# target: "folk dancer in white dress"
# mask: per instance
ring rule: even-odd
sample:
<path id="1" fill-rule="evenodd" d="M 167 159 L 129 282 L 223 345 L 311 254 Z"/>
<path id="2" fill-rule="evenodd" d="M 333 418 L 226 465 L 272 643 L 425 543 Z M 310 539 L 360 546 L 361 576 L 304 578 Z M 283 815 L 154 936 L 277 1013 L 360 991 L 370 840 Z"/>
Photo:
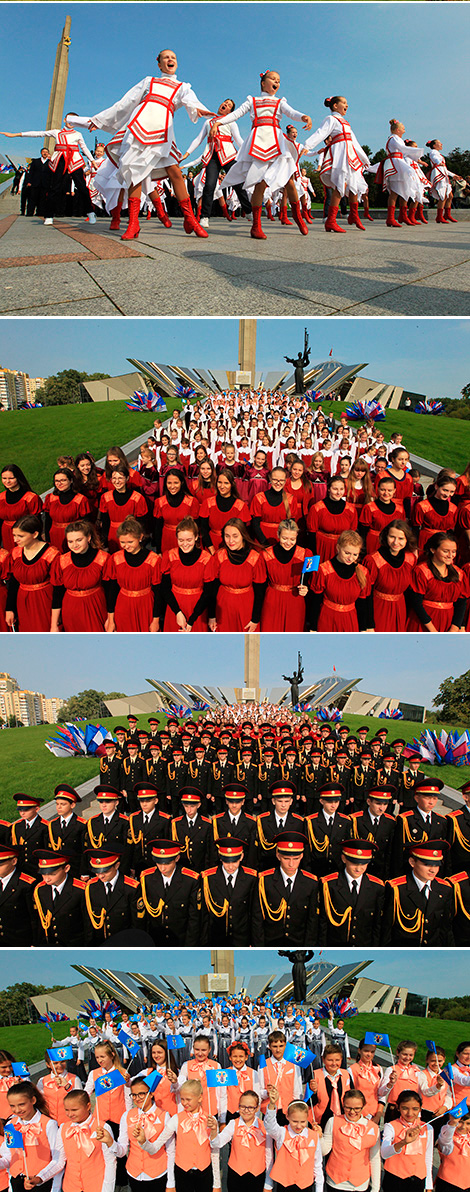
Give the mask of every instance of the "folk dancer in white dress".
<path id="1" fill-rule="evenodd" d="M 194 158 L 189 164 L 193 166 L 201 160 L 204 168 L 204 181 L 203 185 L 200 222 L 202 227 L 208 228 L 213 199 L 218 197 L 215 193 L 221 169 L 228 173 L 243 142 L 237 123 L 225 124 L 222 118 L 235 110 L 235 102 L 229 98 L 221 103 L 217 112 L 217 128 L 214 135 L 211 134 L 215 119 L 207 120 L 181 159 L 182 162 L 206 141 L 205 149 L 201 150 L 201 155 Z M 242 187 L 238 184 L 237 191 L 239 202 L 246 214 L 251 213 L 251 207 Z M 232 186 L 231 176 L 228 181 L 228 185 Z"/>
<path id="2" fill-rule="evenodd" d="M 305 167 L 302 167 L 300 171 L 300 179 L 304 195 L 304 199 L 301 201 L 304 218 L 309 222 L 313 222 L 312 207 L 312 200 L 316 197 L 314 189 L 309 176 Z"/>
<path id="3" fill-rule="evenodd" d="M 261 94 L 258 98 L 249 95 L 242 105 L 224 118 L 224 124 L 232 123 L 248 113 L 252 116 L 252 127 L 249 135 L 242 144 L 236 161 L 231 168 L 230 183 L 234 186 L 241 184 L 251 198 L 253 217 L 251 237 L 265 240 L 266 236 L 261 227 L 261 213 L 264 193 L 267 186 L 274 194 L 278 189 L 286 187 L 294 219 L 302 234 L 307 235 L 308 229 L 302 218 L 300 205 L 293 178 L 295 171 L 295 163 L 279 124 L 281 116 L 285 115 L 295 121 L 301 121 L 307 129 L 311 129 L 311 119 L 290 106 L 285 98 L 275 98 L 280 86 L 280 78 L 277 71 L 267 70 L 261 73 Z M 218 121 L 213 126 L 212 135 L 216 135 Z"/>
<path id="4" fill-rule="evenodd" d="M 416 221 L 426 224 L 429 223 L 424 214 L 424 199 L 426 190 L 430 188 L 430 184 L 429 180 L 419 164 L 419 163 L 408 157 L 406 159 L 415 173 L 418 197 L 414 207 L 414 213 Z M 416 142 L 406 139 L 405 144 L 409 147 L 417 148 Z"/>
<path id="5" fill-rule="evenodd" d="M 207 237 L 207 232 L 201 228 L 193 214 L 184 178 L 179 165 L 181 155 L 175 143 L 173 133 L 173 117 L 176 110 L 184 105 L 194 124 L 199 117 L 213 115 L 199 100 L 189 83 L 177 81 L 177 58 L 172 50 L 162 50 L 157 59 L 162 75 L 158 78 L 147 76 L 131 89 L 114 105 L 92 117 L 80 117 L 79 122 L 92 130 L 99 128 L 112 132 L 125 128 L 119 155 L 118 177 L 121 185 L 129 190 L 129 226 L 122 239 L 138 238 L 140 228 L 138 220 L 142 182 L 150 176 L 154 179 L 168 177 L 172 183 L 178 203 L 183 213 L 183 226 L 188 235 L 193 231 L 200 237 Z"/>
<path id="6" fill-rule="evenodd" d="M 293 180 L 301 206 L 303 219 L 307 223 L 313 222 L 308 208 L 306 195 L 307 189 L 303 184 L 302 176 L 299 163 L 301 157 L 304 152 L 304 144 L 297 141 L 297 129 L 292 125 L 286 125 L 286 139 L 295 162 L 296 168 Z M 283 211 L 287 215 L 287 198 L 284 196 L 281 214 L 281 223 L 292 222 L 282 218 Z M 307 185 L 309 181 L 307 177 Z"/>
<path id="7" fill-rule="evenodd" d="M 56 142 L 49 164 L 51 175 L 44 211 L 45 211 L 44 225 L 52 225 L 54 216 L 60 208 L 63 189 L 63 180 L 66 173 L 71 175 L 84 212 L 92 224 L 96 221 L 92 203 L 84 175 L 85 158 L 94 166 L 93 156 L 80 133 L 74 127 L 76 113 L 67 113 L 63 128 L 38 131 L 30 131 L 13 134 L 5 132 L 0 134 L 10 138 L 21 137 L 54 137 Z"/>
<path id="8" fill-rule="evenodd" d="M 407 211 L 407 203 L 410 198 L 414 202 L 419 200 L 419 191 L 416 175 L 406 157 L 423 165 L 422 159 L 425 149 L 407 145 L 404 139 L 405 127 L 399 120 L 393 119 L 390 122 L 390 135 L 386 144 L 387 156 L 383 164 L 383 179 L 384 187 L 389 193 L 386 227 L 401 227 L 402 223 L 410 225 L 418 225 L 413 213 L 409 215 Z M 395 219 L 395 203 L 399 200 L 401 224 Z"/>
<path id="9" fill-rule="evenodd" d="M 334 96 L 324 99 L 324 105 L 330 109 L 330 114 L 312 136 L 308 138 L 305 144 L 305 152 L 310 154 L 328 137 L 328 142 L 320 168 L 321 179 L 326 188 L 331 189 L 332 193 L 324 230 L 343 233 L 345 230 L 338 225 L 337 218 L 340 200 L 348 194 L 350 209 L 348 223 L 365 230 L 359 218 L 358 207 L 359 199 L 368 191 L 362 170 L 370 166 L 369 160 L 345 117 L 348 109 L 347 99 L 343 96 Z"/>
<path id="10" fill-rule="evenodd" d="M 452 197 L 451 177 L 463 182 L 461 177 L 449 171 L 447 167 L 445 158 L 442 153 L 442 142 L 437 139 L 426 142 L 428 149 L 432 168 L 430 180 L 431 184 L 431 194 L 437 201 L 436 223 L 459 222 L 451 215 Z"/>

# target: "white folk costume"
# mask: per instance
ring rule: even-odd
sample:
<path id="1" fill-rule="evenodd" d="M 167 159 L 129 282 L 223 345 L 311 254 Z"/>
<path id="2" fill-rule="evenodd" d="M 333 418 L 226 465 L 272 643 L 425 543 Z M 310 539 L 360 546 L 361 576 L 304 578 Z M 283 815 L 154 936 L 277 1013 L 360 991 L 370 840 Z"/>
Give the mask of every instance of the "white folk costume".
<path id="1" fill-rule="evenodd" d="M 423 156 L 425 149 L 407 146 L 404 140 L 398 134 L 394 133 L 389 136 L 386 145 L 387 156 L 384 162 L 383 174 L 384 182 L 384 188 L 390 193 L 397 195 L 406 202 L 410 199 L 418 202 L 418 190 L 415 172 L 411 167 L 406 158 L 417 161 Z"/>
<path id="2" fill-rule="evenodd" d="M 457 176 L 450 172 L 447 167 L 445 158 L 441 152 L 431 148 L 429 151 L 429 156 L 432 167 L 430 179 L 431 193 L 435 200 L 447 202 L 452 199 L 452 190 L 450 178 Z"/>
<path id="3" fill-rule="evenodd" d="M 243 141 L 236 161 L 230 170 L 230 185 L 241 184 L 248 193 L 259 183 L 264 181 L 273 192 L 284 187 L 295 172 L 295 162 L 289 147 L 289 142 L 281 130 L 279 122 L 283 115 L 294 121 L 301 121 L 303 114 L 290 107 L 286 99 L 262 93 L 259 97 L 248 96 L 241 106 L 224 118 L 224 124 L 231 124 L 246 114 L 250 114 L 252 119 L 252 127 L 248 137 Z"/>
<path id="4" fill-rule="evenodd" d="M 22 137 L 35 137 L 42 138 L 51 136 L 55 138 L 56 144 L 49 163 L 49 168 L 55 173 L 60 160 L 64 160 L 64 171 L 73 174 L 76 170 L 81 169 L 85 166 L 85 158 L 87 158 L 91 165 L 95 165 L 93 156 L 85 142 L 81 133 L 75 129 L 69 129 L 63 128 L 38 131 L 30 131 L 17 134 Z"/>
<path id="5" fill-rule="evenodd" d="M 370 166 L 369 160 L 357 139 L 348 121 L 337 113 L 332 112 L 318 129 L 305 141 L 305 149 L 309 155 L 328 137 L 333 138 L 324 153 L 320 171 L 321 180 L 326 187 L 337 190 L 341 197 L 347 194 L 359 198 L 368 190 L 363 175 L 363 169 Z"/>
<path id="6" fill-rule="evenodd" d="M 206 139 L 207 143 L 203 151 L 187 164 L 187 168 L 197 164 L 201 159 L 204 166 L 208 164 L 214 151 L 217 153 L 221 166 L 227 169 L 236 158 L 237 154 L 243 143 L 237 124 L 226 125 L 225 120 L 218 126 L 214 139 L 209 139 L 209 134 L 217 117 L 206 120 L 197 136 L 191 143 L 187 151 L 189 157 Z"/>

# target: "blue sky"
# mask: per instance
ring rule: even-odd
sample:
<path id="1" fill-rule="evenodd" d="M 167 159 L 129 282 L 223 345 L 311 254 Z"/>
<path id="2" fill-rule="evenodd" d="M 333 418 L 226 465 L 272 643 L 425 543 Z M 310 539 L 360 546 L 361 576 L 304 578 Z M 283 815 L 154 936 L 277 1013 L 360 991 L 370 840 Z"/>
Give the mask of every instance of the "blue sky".
<path id="1" fill-rule="evenodd" d="M 124 321 L 81 319 L 56 320 L 46 336 L 40 320 L 30 320 L 26 337 L 22 321 L 0 320 L 0 366 L 21 369 L 33 376 L 47 376 L 68 367 L 90 372 L 100 371 L 115 375 L 129 371 L 128 357 L 219 368 L 236 368 L 238 359 L 238 319 L 129 319 Z M 307 320 L 313 362 L 324 360 L 332 348 L 334 357 L 346 363 L 365 363 L 367 376 L 435 397 L 458 397 L 462 388 L 469 380 L 469 328 L 467 320 L 449 319 L 359 319 Z M 283 355 L 295 354 L 303 342 L 303 320 L 259 319 L 257 327 L 257 365 L 262 371 L 284 366 Z M 363 5 L 356 4 L 356 12 L 363 12 Z"/>
<path id="2" fill-rule="evenodd" d="M 29 635 L 2 639 L 0 655 L 0 668 L 12 674 L 24 688 L 41 691 L 48 695 L 66 696 L 89 687 L 107 691 L 119 690 L 131 695 L 151 690 L 144 681 L 148 678 L 214 684 L 243 685 L 243 636 L 225 635 L 222 643 L 218 636 L 186 636 L 161 635 L 101 637 L 98 643 L 91 634 L 78 637 Z M 396 635 L 393 639 L 377 636 L 329 635 L 325 641 L 320 635 L 276 635 L 275 648 L 270 634 L 261 638 L 261 684 L 269 686 L 282 684 L 282 674 L 290 674 L 300 648 L 307 681 L 331 674 L 333 665 L 341 677 L 361 679 L 360 689 L 430 706 L 440 682 L 449 675 L 459 675 L 470 667 L 469 648 L 465 639 L 442 635 L 432 640 L 426 635 Z"/>
<path id="3" fill-rule="evenodd" d="M 154 974 L 176 973 L 182 976 L 197 973 L 211 972 L 210 951 L 206 949 L 195 951 L 168 950 L 157 953 L 150 950 L 81 950 L 79 954 L 65 950 L 50 952 L 40 949 L 4 954 L 3 976 L 0 980 L 0 988 L 25 980 L 42 984 L 78 984 L 83 978 L 71 967 L 75 963 L 128 971 L 138 971 Z M 432 950 L 428 952 L 375 950 L 342 950 L 324 949 L 320 958 L 338 964 L 373 959 L 365 975 L 370 978 L 404 986 L 412 992 L 432 996 L 467 995 L 470 991 L 470 965 L 468 951 L 446 950 L 444 965 L 442 952 Z M 280 975 L 288 969 L 287 962 L 279 958 L 275 949 L 235 951 L 235 974 L 248 978 L 253 975 L 266 973 Z"/>
<path id="4" fill-rule="evenodd" d="M 87 115 L 110 105 L 139 80 L 154 71 L 156 53 L 167 46 L 178 52 L 179 77 L 192 83 L 200 99 L 212 108 L 230 94 L 239 104 L 248 93 L 257 93 L 261 69 L 280 69 L 281 91 L 294 107 L 311 115 L 315 129 L 324 117 L 323 97 L 341 93 L 349 99 L 351 123 L 362 143 L 367 142 L 375 151 L 384 144 L 391 116 L 403 119 L 409 134 L 422 146 L 432 137 L 441 137 L 445 150 L 468 145 L 468 12 L 466 4 L 346 4 L 131 4 L 1 4 L 2 42 L 2 128 L 12 131 L 44 128 L 56 47 L 67 12 L 72 16 L 70 67 L 66 106 Z M 176 125 L 178 145 L 185 150 L 194 132 L 185 113 L 178 113 Z M 38 142 L 11 142 L 15 156 L 37 150 Z M 9 142 L 0 139 L 0 151 L 8 151 Z M 434 72 L 438 61 L 438 84 Z"/>

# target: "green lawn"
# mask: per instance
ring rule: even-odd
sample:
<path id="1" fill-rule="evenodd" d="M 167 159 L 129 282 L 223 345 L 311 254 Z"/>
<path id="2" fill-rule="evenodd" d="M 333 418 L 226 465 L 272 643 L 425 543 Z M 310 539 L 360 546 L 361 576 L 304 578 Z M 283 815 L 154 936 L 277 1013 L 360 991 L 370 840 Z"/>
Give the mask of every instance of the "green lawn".
<path id="1" fill-rule="evenodd" d="M 6 1048 L 18 1061 L 23 1061 L 30 1064 L 43 1060 L 45 1049 L 51 1046 L 51 1033 L 43 1024 L 27 1024 L 0 1028 L 0 1049 Z M 54 1025 L 54 1038 L 58 1041 L 68 1036 L 70 1025 L 76 1025 L 76 1020 L 72 1019 L 68 1022 L 60 1022 Z"/>
<path id="2" fill-rule="evenodd" d="M 393 1054 L 399 1041 L 412 1040 L 419 1044 L 415 1062 L 424 1066 L 427 1048 L 424 1040 L 429 1039 L 445 1049 L 447 1061 L 453 1061 L 455 1048 L 467 1037 L 468 1031 L 465 1023 L 452 1020 L 441 1020 L 402 1015 L 392 1015 L 381 1013 L 364 1013 L 347 1020 L 347 1029 L 354 1038 L 362 1038 L 367 1031 L 389 1034 Z M 410 988 L 413 983 L 412 960 L 410 956 Z"/>
<path id="3" fill-rule="evenodd" d="M 91 403 L 50 407 L 34 410 L 7 411 L 1 415 L 1 434 L 2 446 L 1 467 L 17 461 L 25 473 L 34 491 L 43 492 L 52 486 L 52 477 L 59 454 L 75 454 L 88 449 L 96 459 L 102 458 L 111 446 L 122 445 L 148 430 L 150 435 L 156 415 L 131 413 L 127 408 L 124 401 L 114 401 L 107 403 Z M 181 409 L 180 399 L 167 399 L 167 412 L 161 412 L 162 419 L 169 417 L 175 408 Z"/>
<path id="4" fill-rule="evenodd" d="M 386 420 L 379 425 L 388 441 L 393 432 L 402 433 L 404 444 L 409 451 L 442 466 L 453 468 L 459 473 L 464 470 L 470 458 L 470 421 L 451 418 L 444 415 L 436 417 L 416 414 L 403 410 L 386 410 Z M 350 403 L 346 402 L 321 402 L 324 412 L 333 412 L 337 419 Z M 365 374 L 373 373 L 373 365 L 364 370 Z M 350 423 L 354 429 L 362 423 Z M 423 391 L 427 387 L 423 379 Z M 389 377 L 388 381 L 392 384 L 393 378 Z"/>

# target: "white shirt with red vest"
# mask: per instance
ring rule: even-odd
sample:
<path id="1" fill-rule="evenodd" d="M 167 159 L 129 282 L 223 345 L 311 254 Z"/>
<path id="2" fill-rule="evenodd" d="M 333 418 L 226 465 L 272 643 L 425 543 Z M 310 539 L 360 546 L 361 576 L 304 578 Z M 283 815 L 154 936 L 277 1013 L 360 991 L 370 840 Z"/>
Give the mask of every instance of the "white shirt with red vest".
<path id="1" fill-rule="evenodd" d="M 173 117 L 175 111 L 184 106 L 193 123 L 198 122 L 197 110 L 207 108 L 198 98 L 189 83 L 181 82 L 173 75 L 163 75 L 159 77 L 147 76 L 128 91 L 122 98 L 109 108 L 91 117 L 80 116 L 74 122 L 80 126 L 87 126 L 91 119 L 97 128 L 115 133 L 125 125 L 126 129 L 122 143 L 119 161 L 119 176 L 122 186 L 137 185 L 151 173 L 155 177 L 164 177 L 168 166 L 178 164 L 181 155 L 174 141 Z"/>
<path id="2" fill-rule="evenodd" d="M 240 1176 L 247 1174 L 258 1175 L 265 1170 L 269 1172 L 272 1164 L 273 1154 L 272 1140 L 266 1133 L 265 1127 L 257 1115 L 252 1125 L 247 1127 L 241 1117 L 231 1120 L 218 1134 L 215 1139 L 211 1140 L 211 1148 L 217 1151 L 222 1149 L 225 1145 L 231 1143 L 230 1157 L 227 1165 Z"/>
<path id="3" fill-rule="evenodd" d="M 66 1122 L 60 1125 L 57 1142 L 58 1157 L 65 1167 L 62 1183 L 62 1192 L 82 1192 L 82 1189 L 89 1188 L 94 1192 L 113 1192 L 115 1187 L 116 1159 L 117 1150 L 115 1141 L 111 1146 L 96 1140 L 97 1119 L 91 1113 L 83 1123 Z M 112 1136 L 112 1131 L 109 1123 L 105 1122 L 101 1126 Z"/>
<path id="4" fill-rule="evenodd" d="M 268 1108 L 264 1122 L 267 1134 L 273 1138 L 277 1152 L 269 1177 L 282 1187 L 296 1186 L 300 1189 L 310 1188 L 315 1182 L 315 1192 L 323 1192 L 324 1181 L 321 1148 L 319 1134 L 306 1127 L 299 1135 L 289 1126 L 278 1126 L 275 1110 Z"/>
<path id="5" fill-rule="evenodd" d="M 310 156 L 328 136 L 333 139 L 324 153 L 320 171 L 322 181 L 328 186 L 337 189 L 342 197 L 346 194 L 361 197 L 368 188 L 363 176 L 363 168 L 369 167 L 370 163 L 348 121 L 337 113 L 331 112 L 317 130 L 308 137 L 304 147 Z"/>
<path id="6" fill-rule="evenodd" d="M 162 1115 L 154 1104 L 144 1112 L 135 1108 L 125 1112 L 121 1119 L 116 1153 L 118 1158 L 127 1156 L 126 1169 L 133 1179 L 143 1183 L 144 1188 L 147 1181 L 160 1178 L 163 1174 L 167 1174 L 168 1187 L 174 1187 L 174 1172 L 175 1138 L 174 1134 L 162 1145 L 163 1131 L 171 1121 L 168 1113 Z M 146 1140 L 142 1145 L 133 1138 L 133 1130 L 136 1126 L 143 1125 Z"/>
<path id="7" fill-rule="evenodd" d="M 3 1139 L 0 1148 L 0 1170 L 7 1170 L 11 1176 L 26 1174 L 25 1157 L 30 1177 L 39 1177 L 42 1184 L 52 1179 L 52 1192 L 60 1192 L 62 1181 L 61 1175 L 64 1164 L 60 1161 L 57 1145 L 59 1128 L 56 1122 L 37 1111 L 30 1120 L 24 1121 L 16 1115 L 11 1115 L 9 1123 L 22 1133 L 25 1145 L 24 1149 L 10 1150 Z"/>
<path id="8" fill-rule="evenodd" d="M 441 1159 L 438 1174 L 439 1178 L 454 1188 L 467 1189 L 470 1185 L 470 1135 L 458 1132 L 458 1123 L 454 1120 L 445 1124 L 441 1129 L 437 1142 L 438 1149 Z"/>
<path id="9" fill-rule="evenodd" d="M 208 164 L 215 148 L 221 165 L 225 167 L 235 160 L 238 151 L 243 143 L 237 124 L 226 125 L 223 121 L 219 126 L 214 139 L 209 139 L 209 133 L 214 122 L 214 117 L 205 121 L 199 133 L 190 144 L 187 151 L 189 157 L 204 141 L 208 141 L 204 149 L 190 161 L 185 164 L 186 168 L 190 168 L 202 159 L 204 165 Z"/>
<path id="10" fill-rule="evenodd" d="M 326 1163 L 326 1173 L 327 1185 L 348 1192 L 366 1192 L 370 1182 L 371 1192 L 379 1192 L 381 1180 L 380 1138 L 377 1126 L 364 1116 L 353 1123 L 349 1123 L 342 1114 L 340 1117 L 330 1118 L 325 1127 L 321 1141 L 321 1149 L 323 1157 L 332 1154 L 332 1159 Z"/>
<path id="11" fill-rule="evenodd" d="M 39 131 L 24 132 L 18 135 L 25 137 L 40 137 L 53 136 L 56 140 L 56 144 L 50 160 L 50 168 L 55 172 L 60 158 L 64 159 L 66 172 L 72 173 L 85 165 L 85 157 L 94 166 L 94 158 L 83 138 L 82 134 L 75 129 L 68 129 L 64 128 Z"/>
<path id="12" fill-rule="evenodd" d="M 230 125 L 248 113 L 252 119 L 252 127 L 248 136 L 243 142 L 235 162 L 231 169 L 230 180 L 232 185 L 242 184 L 249 191 L 259 182 L 264 181 L 274 191 L 285 186 L 295 172 L 296 165 L 289 149 L 289 143 L 280 127 L 280 118 L 285 116 L 294 121 L 302 121 L 302 113 L 290 107 L 285 97 L 279 98 L 262 93 L 259 97 L 248 96 L 241 106 L 224 118 L 224 124 Z"/>
<path id="13" fill-rule="evenodd" d="M 381 1150 L 382 1158 L 385 1162 L 385 1170 L 402 1179 L 406 1179 L 416 1176 L 420 1179 L 425 1179 L 425 1189 L 432 1189 L 433 1185 L 432 1167 L 434 1139 L 432 1125 L 420 1123 L 421 1127 L 420 1134 L 417 1139 L 397 1152 L 395 1148 L 395 1142 L 401 1141 L 405 1135 L 406 1130 L 412 1128 L 411 1124 L 405 1127 L 400 1118 L 385 1124 L 383 1132 Z"/>

